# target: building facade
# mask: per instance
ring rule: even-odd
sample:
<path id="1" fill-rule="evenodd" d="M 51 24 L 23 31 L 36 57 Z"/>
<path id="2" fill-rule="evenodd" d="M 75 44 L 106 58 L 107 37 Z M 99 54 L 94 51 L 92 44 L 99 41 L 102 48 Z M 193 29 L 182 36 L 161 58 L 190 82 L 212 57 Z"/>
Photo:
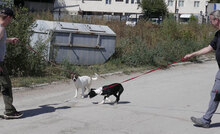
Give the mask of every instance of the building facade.
<path id="1" fill-rule="evenodd" d="M 75 15 L 79 13 L 89 14 L 109 14 L 113 15 L 118 14 L 122 15 L 133 14 L 138 14 L 142 13 L 142 10 L 140 6 L 139 8 L 139 2 L 140 4 L 141 0 L 55 0 L 55 7 L 64 6 L 68 6 L 79 5 L 76 7 L 69 7 L 64 9 L 69 12 L 71 13 L 69 14 Z M 207 8 L 208 2 L 211 0 L 165 0 L 168 10 L 171 13 L 186 14 L 192 14 L 196 16 L 200 14 L 206 15 L 204 14 L 207 12 Z"/>
<path id="2" fill-rule="evenodd" d="M 165 0 L 166 4 L 167 2 L 168 11 L 171 13 L 188 14 L 198 15 L 202 13 L 204 16 L 207 11 L 206 6 L 208 6 L 208 2 L 211 0 Z"/>
<path id="3" fill-rule="evenodd" d="M 104 14 L 113 15 L 121 15 L 136 14 L 140 14 L 142 11 L 141 7 L 139 7 L 140 0 L 56 0 L 54 6 L 55 7 L 62 7 L 66 6 L 68 8 L 63 9 L 63 11 L 67 10 L 70 14 L 75 15 L 79 14 L 92 15 L 106 15 Z M 70 7 L 73 6 L 75 5 L 79 5 L 75 7 Z"/>

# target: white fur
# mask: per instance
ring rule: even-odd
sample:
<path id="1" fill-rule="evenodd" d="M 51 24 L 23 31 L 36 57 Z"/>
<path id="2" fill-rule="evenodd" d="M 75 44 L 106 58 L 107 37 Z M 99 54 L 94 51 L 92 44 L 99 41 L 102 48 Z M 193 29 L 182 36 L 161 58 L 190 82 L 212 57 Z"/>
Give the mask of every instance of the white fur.
<path id="1" fill-rule="evenodd" d="M 112 102 L 107 96 L 106 99 L 104 99 L 100 102 L 97 104 L 103 104 L 107 101 L 106 100 L 109 102 Z"/>
<path id="2" fill-rule="evenodd" d="M 101 95 L 102 93 L 103 88 L 101 87 L 100 87 L 95 90 L 94 91 L 95 93 Z"/>
<path id="3" fill-rule="evenodd" d="M 97 80 L 98 78 L 97 76 L 99 75 L 95 74 L 95 77 L 83 76 L 78 76 L 78 77 L 76 80 L 75 77 L 72 78 L 73 82 L 74 83 L 76 88 L 75 95 L 74 97 L 76 98 L 78 95 L 78 90 L 81 89 L 82 89 L 82 98 L 84 98 L 84 95 L 87 88 L 89 93 L 91 89 L 90 90 L 91 83 L 92 85 L 92 80 Z M 74 80 L 75 78 L 75 82 Z"/>

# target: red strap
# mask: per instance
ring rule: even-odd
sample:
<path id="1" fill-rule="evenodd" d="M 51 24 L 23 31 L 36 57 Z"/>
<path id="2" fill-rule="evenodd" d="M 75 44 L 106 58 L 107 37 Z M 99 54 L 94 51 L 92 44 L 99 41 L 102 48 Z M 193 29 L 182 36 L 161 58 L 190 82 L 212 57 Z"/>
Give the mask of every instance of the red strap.
<path id="1" fill-rule="evenodd" d="M 146 72 L 142 74 L 131 78 L 123 81 L 120 83 L 123 83 L 137 78 L 143 75 L 153 72 L 158 70 L 169 66 L 173 64 L 175 64 L 182 61 L 186 61 L 188 59 L 183 58 L 179 60 L 171 63 L 167 65 L 163 66 L 157 68 Z M 119 84 L 115 84 L 104 88 L 103 90 L 113 87 Z"/>
<path id="2" fill-rule="evenodd" d="M 143 75 L 156 71 L 163 68 L 167 67 L 171 65 L 182 61 L 186 61 L 188 59 L 183 58 L 179 60 L 164 66 L 159 67 L 155 69 L 148 71 L 142 74 L 132 78 L 125 80 L 120 83 L 122 83 L 135 79 Z"/>
<path id="3" fill-rule="evenodd" d="M 102 89 L 105 90 L 107 89 L 115 86 L 119 84 L 115 84 L 104 88 Z"/>

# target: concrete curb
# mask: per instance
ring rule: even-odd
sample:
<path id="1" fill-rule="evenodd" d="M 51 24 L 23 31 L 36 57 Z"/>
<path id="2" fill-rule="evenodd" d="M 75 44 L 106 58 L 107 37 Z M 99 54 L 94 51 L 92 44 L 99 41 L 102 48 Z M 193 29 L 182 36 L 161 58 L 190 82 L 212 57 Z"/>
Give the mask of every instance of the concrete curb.
<path id="1" fill-rule="evenodd" d="M 28 88 L 33 88 L 47 86 L 52 84 L 56 84 L 60 82 L 51 82 L 53 83 L 48 83 L 36 84 L 29 87 L 15 87 L 11 89 L 14 90 L 22 90 Z"/>

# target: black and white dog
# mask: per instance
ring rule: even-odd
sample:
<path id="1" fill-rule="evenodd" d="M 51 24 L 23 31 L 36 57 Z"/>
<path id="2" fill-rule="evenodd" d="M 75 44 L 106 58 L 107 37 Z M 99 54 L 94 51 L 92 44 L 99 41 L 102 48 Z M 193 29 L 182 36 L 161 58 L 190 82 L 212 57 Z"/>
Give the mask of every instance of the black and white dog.
<path id="1" fill-rule="evenodd" d="M 78 95 L 78 91 L 80 87 L 82 90 L 82 98 L 86 97 L 85 96 L 85 92 L 87 88 L 89 93 L 90 91 L 90 87 L 92 83 L 93 80 L 97 80 L 98 79 L 97 75 L 98 76 L 95 72 L 95 77 L 83 76 L 79 76 L 76 74 L 71 74 L 71 79 L 72 79 L 74 84 L 76 88 L 75 97 L 74 95 L 75 99 Z"/>
<path id="2" fill-rule="evenodd" d="M 110 101 L 109 96 L 114 95 L 116 98 L 115 103 L 114 101 L 114 105 L 116 102 L 117 104 L 120 99 L 120 96 L 124 90 L 123 86 L 119 83 L 114 83 L 110 85 L 106 85 L 102 87 L 97 88 L 99 89 L 94 89 L 92 88 L 88 95 L 89 95 L 90 98 L 92 98 L 96 96 L 97 95 L 103 95 L 104 97 L 103 101 L 98 104 L 102 104 L 106 102 L 104 101 L 107 100 L 111 102 L 111 99 Z"/>

